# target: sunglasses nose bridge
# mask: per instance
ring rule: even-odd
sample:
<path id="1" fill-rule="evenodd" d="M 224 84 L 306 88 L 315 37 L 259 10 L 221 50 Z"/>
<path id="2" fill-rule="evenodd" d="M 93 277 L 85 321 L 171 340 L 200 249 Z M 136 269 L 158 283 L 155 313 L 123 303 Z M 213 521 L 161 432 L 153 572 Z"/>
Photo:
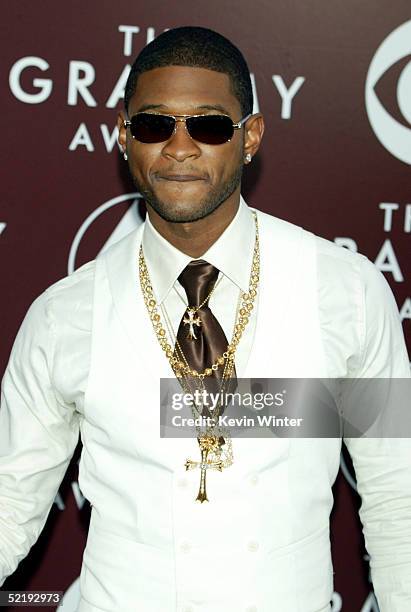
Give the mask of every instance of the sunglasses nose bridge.
<path id="1" fill-rule="evenodd" d="M 190 119 L 190 117 L 180 116 L 174 116 L 174 126 L 173 131 L 170 137 L 170 139 L 174 139 L 178 134 L 177 130 L 180 129 L 184 129 L 185 134 L 189 139 L 190 141 L 195 143 L 196 145 L 196 141 L 192 136 L 188 127 L 187 123 L 187 119 Z M 185 124 L 179 128 L 178 127 L 179 122 Z"/>
<path id="2" fill-rule="evenodd" d="M 183 123 L 186 134 L 192 139 L 192 138 L 187 126 L 187 117 L 179 117 L 175 116 L 174 119 L 175 123 L 173 132 L 172 136 L 174 136 L 175 135 L 178 128 L 177 124 L 179 123 Z"/>
<path id="3" fill-rule="evenodd" d="M 197 143 L 191 136 L 187 127 L 186 117 L 174 117 L 174 129 L 167 142 L 164 142 L 163 150 L 163 154 L 169 155 L 178 160 L 181 161 L 194 155 L 199 156 L 199 148 Z M 182 122 L 184 126 L 178 126 Z"/>

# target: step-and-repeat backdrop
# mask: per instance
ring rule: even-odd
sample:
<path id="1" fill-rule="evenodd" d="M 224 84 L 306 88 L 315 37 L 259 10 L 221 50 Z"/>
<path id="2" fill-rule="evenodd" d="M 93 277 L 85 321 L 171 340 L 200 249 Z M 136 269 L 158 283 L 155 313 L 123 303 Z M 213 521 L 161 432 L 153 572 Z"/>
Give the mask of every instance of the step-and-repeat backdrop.
<path id="1" fill-rule="evenodd" d="M 394 292 L 409 347 L 411 342 L 411 181 L 411 8 L 408 0 L 315 1 L 307 3 L 231 0 L 194 3 L 190 1 L 137 3 L 130 0 L 59 1 L 22 2 L 4 4 L 0 29 L 2 169 L 0 212 L 1 312 L 0 370 L 4 371 L 15 334 L 29 305 L 47 286 L 96 256 L 100 250 L 140 224 L 139 201 L 116 142 L 115 120 L 130 65 L 141 48 L 165 29 L 183 25 L 202 25 L 218 30 L 241 48 L 249 63 L 255 94 L 255 111 L 263 111 L 267 127 L 262 149 L 245 172 L 243 194 L 251 205 L 302 226 L 349 249 L 366 254 L 383 271 Z M 10 589 L 65 590 L 64 612 L 74 612 L 78 595 L 78 579 L 90 512 L 77 483 L 77 451 L 39 541 L 4 587 Z M 341 472 L 334 488 L 335 506 L 332 516 L 332 540 L 335 575 L 334 612 L 364 612 L 377 611 L 357 512 L 359 503 L 349 457 L 342 455 Z"/>

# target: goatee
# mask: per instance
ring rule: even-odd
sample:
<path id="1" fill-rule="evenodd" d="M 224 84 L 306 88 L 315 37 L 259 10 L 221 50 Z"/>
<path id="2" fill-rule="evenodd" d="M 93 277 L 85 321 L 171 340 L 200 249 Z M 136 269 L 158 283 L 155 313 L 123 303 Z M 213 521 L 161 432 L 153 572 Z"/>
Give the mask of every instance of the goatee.
<path id="1" fill-rule="evenodd" d="M 244 166 L 242 162 L 235 170 L 227 182 L 223 185 L 217 188 L 212 188 L 207 195 L 202 201 L 194 203 L 190 206 L 183 209 L 179 209 L 175 205 L 158 198 L 152 189 L 143 186 L 139 184 L 135 177 L 131 177 L 137 189 L 141 194 L 146 203 L 150 205 L 157 213 L 161 217 L 167 222 L 180 223 L 187 223 L 196 221 L 205 218 L 218 208 L 224 202 L 228 199 L 241 183 L 242 174 Z"/>

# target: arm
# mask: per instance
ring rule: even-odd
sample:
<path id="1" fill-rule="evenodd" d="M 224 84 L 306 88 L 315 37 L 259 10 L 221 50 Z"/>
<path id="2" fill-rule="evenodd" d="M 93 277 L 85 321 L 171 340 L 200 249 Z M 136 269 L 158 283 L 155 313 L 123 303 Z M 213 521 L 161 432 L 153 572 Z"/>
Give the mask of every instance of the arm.
<path id="1" fill-rule="evenodd" d="M 360 512 L 367 551 L 370 555 L 371 575 L 380 612 L 408 612 L 411 608 L 411 438 L 394 438 L 344 439 L 352 458 L 356 474 L 358 491 L 362 501 Z M 362 285 L 359 324 L 361 342 L 360 359 L 356 374 L 356 378 L 410 378 L 410 368 L 398 311 L 393 295 L 383 275 L 364 257 L 361 266 Z"/>
<path id="2" fill-rule="evenodd" d="M 65 405 L 53 387 L 52 377 L 55 336 L 55 326 L 51 312 L 49 295 L 47 291 L 34 301 L 27 313 L 16 338 L 2 383 L 0 414 L 0 586 L 27 554 L 37 539 L 45 523 L 61 481 L 76 447 L 79 431 L 78 416 L 72 407 Z"/>

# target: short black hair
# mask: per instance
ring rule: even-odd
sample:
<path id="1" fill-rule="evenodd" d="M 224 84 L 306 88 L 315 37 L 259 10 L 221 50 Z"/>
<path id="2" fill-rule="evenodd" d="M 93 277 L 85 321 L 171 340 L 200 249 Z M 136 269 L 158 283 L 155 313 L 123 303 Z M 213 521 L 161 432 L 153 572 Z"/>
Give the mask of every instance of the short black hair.
<path id="1" fill-rule="evenodd" d="M 168 30 L 160 35 L 142 49 L 133 64 L 125 88 L 124 104 L 127 112 L 130 101 L 135 92 L 139 75 L 155 68 L 170 66 L 187 66 L 204 68 L 227 74 L 230 79 L 233 92 L 240 104 L 243 117 L 251 113 L 253 108 L 253 94 L 249 70 L 244 57 L 238 48 L 226 38 L 220 34 L 208 28 L 191 26 L 185 26 Z"/>

